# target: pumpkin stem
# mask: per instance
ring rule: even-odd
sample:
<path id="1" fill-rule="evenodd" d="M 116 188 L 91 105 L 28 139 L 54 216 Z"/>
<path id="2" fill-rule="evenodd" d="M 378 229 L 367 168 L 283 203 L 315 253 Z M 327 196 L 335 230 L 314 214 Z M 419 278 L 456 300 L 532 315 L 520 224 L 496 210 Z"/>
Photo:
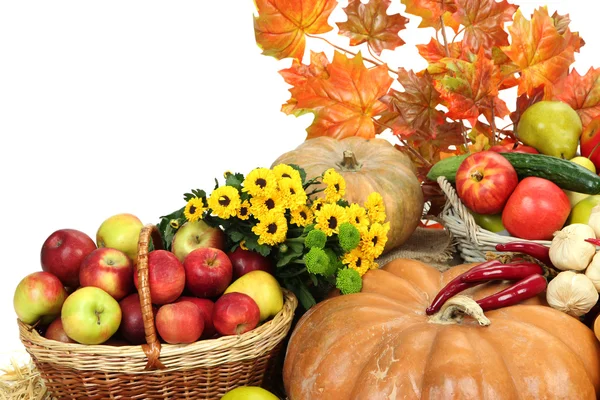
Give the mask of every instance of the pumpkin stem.
<path id="1" fill-rule="evenodd" d="M 462 322 L 464 315 L 469 315 L 474 319 L 482 326 L 488 326 L 491 322 L 484 314 L 482 309 L 474 299 L 470 297 L 462 295 L 457 295 L 447 300 L 439 311 L 430 317 L 429 322 L 431 323 L 444 324 L 458 324 Z"/>
<path id="2" fill-rule="evenodd" d="M 343 171 L 354 171 L 359 170 L 361 166 L 356 159 L 355 154 L 350 150 L 345 150 L 343 153 L 343 158 L 341 162 L 337 164 L 342 170 Z"/>

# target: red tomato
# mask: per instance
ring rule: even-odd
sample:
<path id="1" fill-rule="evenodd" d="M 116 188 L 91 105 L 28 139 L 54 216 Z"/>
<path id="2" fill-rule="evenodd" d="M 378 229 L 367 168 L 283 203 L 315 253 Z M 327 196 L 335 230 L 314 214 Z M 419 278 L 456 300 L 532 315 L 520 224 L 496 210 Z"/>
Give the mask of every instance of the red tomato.
<path id="1" fill-rule="evenodd" d="M 503 143 L 495 145 L 489 148 L 489 151 L 492 151 L 500 153 L 505 152 L 522 153 L 539 154 L 539 152 L 534 148 L 530 146 L 527 146 L 517 142 L 508 140 L 509 141 L 503 141 Z"/>
<path id="2" fill-rule="evenodd" d="M 595 165 L 597 170 L 600 171 L 600 115 L 594 118 L 585 126 L 580 138 L 580 143 L 581 155 L 590 159 Z"/>
<path id="3" fill-rule="evenodd" d="M 507 159 L 498 153 L 489 151 L 481 151 L 470 155 L 460 164 L 456 176 L 456 185 L 457 193 L 462 202 L 470 209 L 479 214 L 495 214 L 501 212 L 506 202 L 518 183 L 518 177 L 514 168 Z"/>
<path id="4" fill-rule="evenodd" d="M 559 230 L 563 227 L 570 213 L 570 205 L 569 200 L 563 190 L 551 181 L 537 177 L 526 177 L 519 183 L 505 205 L 502 215 L 502 222 L 507 231 L 513 236 L 530 240 L 551 240 L 554 232 Z"/>

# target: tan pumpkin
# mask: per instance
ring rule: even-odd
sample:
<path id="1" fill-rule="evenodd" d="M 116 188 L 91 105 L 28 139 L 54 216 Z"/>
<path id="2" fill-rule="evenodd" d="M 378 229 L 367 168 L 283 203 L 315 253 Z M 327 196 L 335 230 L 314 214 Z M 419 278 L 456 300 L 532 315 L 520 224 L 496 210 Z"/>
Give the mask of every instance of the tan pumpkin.
<path id="1" fill-rule="evenodd" d="M 382 195 L 390 228 L 384 253 L 399 246 L 406 241 L 416 228 L 422 215 L 424 202 L 420 184 L 415 174 L 415 168 L 408 156 L 397 150 L 389 141 L 382 139 L 367 139 L 359 137 L 350 137 L 340 140 L 329 137 L 317 137 L 304 142 L 295 149 L 280 156 L 273 164 L 297 164 L 305 170 L 309 178 L 320 175 L 329 168 L 333 168 L 344 177 L 346 184 L 346 194 L 344 198 L 351 203 L 363 204 L 369 194 L 375 191 Z"/>
<path id="2" fill-rule="evenodd" d="M 380 269 L 367 272 L 362 292 L 328 299 L 311 308 L 301 319 L 295 328 L 289 342 L 283 372 L 285 388 L 290 400 L 467 399 L 595 399 L 600 385 L 600 345 L 593 332 L 577 319 L 543 304 L 543 295 L 518 305 L 487 312 L 490 326 L 480 326 L 473 318 L 465 317 L 460 324 L 453 319 L 450 307 L 443 315 L 426 316 L 425 309 L 444 284 L 473 265 L 461 265 L 442 274 L 432 267 L 416 261 L 397 259 Z M 507 283 L 488 283 L 469 293 L 476 299 L 505 288 Z"/>

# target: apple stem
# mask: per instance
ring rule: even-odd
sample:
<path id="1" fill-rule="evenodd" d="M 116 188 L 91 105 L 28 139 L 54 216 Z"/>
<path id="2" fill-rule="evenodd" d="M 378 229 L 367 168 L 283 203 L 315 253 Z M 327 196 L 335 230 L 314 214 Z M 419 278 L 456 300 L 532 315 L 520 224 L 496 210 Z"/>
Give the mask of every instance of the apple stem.
<path id="1" fill-rule="evenodd" d="M 97 311 L 95 311 L 95 313 L 97 320 L 97 324 L 99 325 L 101 324 L 100 317 L 101 312 Z"/>
<path id="2" fill-rule="evenodd" d="M 475 172 L 471 174 L 471 178 L 478 182 L 480 182 L 483 178 L 484 177 L 483 174 L 479 171 L 475 171 Z"/>

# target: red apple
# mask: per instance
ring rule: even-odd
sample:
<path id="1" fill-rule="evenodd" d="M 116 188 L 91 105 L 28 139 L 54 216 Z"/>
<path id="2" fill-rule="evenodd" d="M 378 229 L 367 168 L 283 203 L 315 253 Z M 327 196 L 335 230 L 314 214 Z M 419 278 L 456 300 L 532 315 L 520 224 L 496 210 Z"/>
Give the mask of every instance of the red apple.
<path id="1" fill-rule="evenodd" d="M 42 246 L 40 254 L 42 270 L 53 274 L 60 279 L 64 286 L 73 287 L 79 286 L 79 272 L 80 264 L 86 256 L 96 249 L 96 245 L 92 239 L 86 234 L 78 230 L 72 229 L 61 229 L 52 233 L 45 241 Z"/>
<path id="2" fill-rule="evenodd" d="M 600 115 L 592 119 L 584 128 L 580 138 L 580 145 L 581 155 L 590 159 L 594 163 L 596 170 L 600 171 Z"/>
<path id="3" fill-rule="evenodd" d="M 203 247 L 191 251 L 186 257 L 183 264 L 185 269 L 186 288 L 195 296 L 205 298 L 216 297 L 223 293 L 232 281 L 232 264 L 226 253 L 220 249 Z"/>
<path id="4" fill-rule="evenodd" d="M 174 254 L 165 250 L 153 250 L 148 255 L 148 281 L 152 303 L 159 305 L 171 303 L 177 299 L 182 293 L 185 287 L 186 282 L 185 269 Z M 138 276 L 134 273 L 134 283 L 136 288 L 138 288 Z"/>
<path id="5" fill-rule="evenodd" d="M 212 315 L 214 308 L 214 303 L 212 300 L 208 299 L 189 296 L 181 296 L 176 302 L 184 301 L 188 301 L 193 303 L 200 309 L 203 319 L 204 323 L 204 327 L 201 339 L 205 339 L 212 338 L 216 333 L 212 319 Z"/>
<path id="6" fill-rule="evenodd" d="M 482 151 L 471 154 L 463 161 L 456 172 L 456 191 L 462 202 L 470 209 L 480 214 L 495 214 L 501 212 L 506 202 L 518 183 L 518 177 L 514 168 L 507 159 L 498 153 L 490 151 Z"/>
<path id="7" fill-rule="evenodd" d="M 48 272 L 43 271 L 40 271 L 29 274 L 20 281 L 15 290 L 13 300 L 14 309 L 18 317 L 22 322 L 32 325 L 40 320 L 40 325 L 46 325 L 52 322 L 61 313 L 61 309 L 68 295 L 61 281 L 54 275 Z"/>
<path id="8" fill-rule="evenodd" d="M 551 240 L 554 232 L 562 228 L 568 217 L 571 209 L 568 197 L 560 187 L 548 180 L 537 177 L 526 177 L 519 183 L 507 202 L 502 214 L 502 222 L 508 232 L 513 236 L 530 240 Z"/>
<path id="9" fill-rule="evenodd" d="M 71 339 L 66 333 L 63 328 L 62 319 L 59 317 L 52 321 L 47 328 L 45 334 L 44 333 L 45 338 L 66 343 L 78 343 Z"/>
<path id="10" fill-rule="evenodd" d="M 172 243 L 171 250 L 178 258 L 182 263 L 188 254 L 196 248 L 209 247 L 224 250 L 225 240 L 225 234 L 221 229 L 209 226 L 206 222 L 199 220 L 200 221 L 187 222 L 178 229 L 173 238 Z"/>
<path id="11" fill-rule="evenodd" d="M 490 147 L 488 150 L 500 153 L 507 152 L 520 153 L 539 154 L 538 150 L 533 147 L 524 145 L 511 139 L 505 139 L 500 143 Z"/>
<path id="12" fill-rule="evenodd" d="M 234 251 L 227 254 L 232 264 L 233 272 L 232 280 L 234 280 L 251 271 L 258 270 L 262 270 L 271 274 L 274 273 L 273 263 L 271 259 L 251 250 L 245 250 L 238 246 Z"/>
<path id="13" fill-rule="evenodd" d="M 187 301 L 175 302 L 177 303 L 166 304 L 160 307 L 156 316 L 156 328 L 161 338 L 166 342 L 171 344 L 186 343 L 192 343 L 196 341 L 201 337 L 204 326 L 204 320 L 198 306 L 191 302 Z"/>
<path id="14" fill-rule="evenodd" d="M 81 287 L 90 286 L 94 286 L 102 289 L 108 293 L 117 300 L 120 300 L 129 294 L 134 290 L 133 280 L 134 270 L 133 264 L 130 258 L 123 252 L 119 250 L 111 248 L 98 248 L 91 252 L 82 262 L 79 273 L 79 279 Z"/>
<path id="15" fill-rule="evenodd" d="M 216 331 L 223 335 L 239 335 L 254 329 L 258 324 L 260 320 L 260 311 L 256 302 L 249 296 L 243 293 L 236 292 L 232 292 L 222 295 L 215 303 L 213 314 L 213 321 Z"/>
<path id="16" fill-rule="evenodd" d="M 138 293 L 132 293 L 120 301 L 119 303 L 122 313 L 122 319 L 118 331 L 121 336 L 131 344 L 137 345 L 146 343 L 144 325 L 141 308 L 140 299 Z M 153 305 L 154 318 L 156 318 L 156 314 L 159 309 Z"/>

